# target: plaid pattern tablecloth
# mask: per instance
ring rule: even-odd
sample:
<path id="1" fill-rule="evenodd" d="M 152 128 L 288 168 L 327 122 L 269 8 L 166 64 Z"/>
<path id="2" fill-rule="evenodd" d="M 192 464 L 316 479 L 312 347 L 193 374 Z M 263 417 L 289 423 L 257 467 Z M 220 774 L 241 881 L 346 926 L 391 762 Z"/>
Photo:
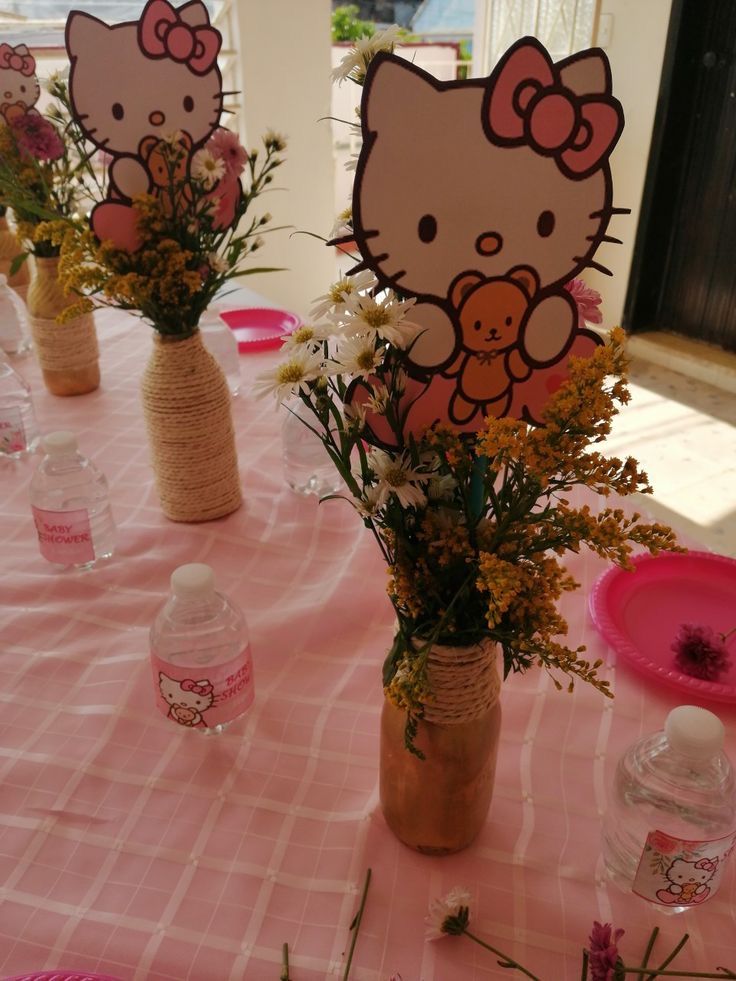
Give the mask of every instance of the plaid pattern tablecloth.
<path id="1" fill-rule="evenodd" d="M 595 558 L 574 556 L 570 564 L 583 589 L 563 601 L 572 640 L 609 659 L 615 702 L 580 687 L 573 696 L 556 692 L 544 673 L 534 672 L 505 684 L 503 736 L 491 815 L 478 841 L 464 853 L 443 859 L 418 856 L 398 843 L 384 825 L 377 799 L 378 719 L 381 705 L 380 666 L 393 632 L 379 552 L 348 504 L 298 498 L 282 483 L 278 412 L 248 396 L 249 381 L 274 358 L 268 353 L 242 357 L 244 391 L 233 404 L 246 506 L 227 519 L 202 525 L 176 525 L 163 518 L 154 495 L 137 387 L 150 344 L 149 329 L 121 314 L 99 314 L 103 380 L 100 391 L 81 398 L 59 399 L 46 394 L 33 361 L 18 362 L 32 385 L 41 429 L 69 428 L 108 477 L 119 534 L 115 559 L 93 572 L 57 572 L 39 556 L 28 501 L 28 483 L 35 461 L 2 464 L 0 719 L 0 976 L 51 968 L 106 972 L 127 979 L 214 981 L 279 978 L 282 942 L 289 942 L 293 981 L 341 977 L 352 921 L 367 867 L 374 873 L 351 978 L 367 981 L 400 973 L 404 981 L 449 981 L 512 976 L 466 938 L 424 942 L 424 919 L 429 901 L 458 884 L 471 890 L 474 930 L 548 981 L 580 978 L 579 956 L 594 918 L 626 927 L 623 954 L 634 963 L 653 924 L 661 925 L 664 953 L 686 928 L 692 939 L 676 968 L 736 963 L 736 888 L 732 869 L 716 899 L 682 917 L 664 917 L 604 881 L 599 848 L 600 817 L 616 759 L 633 738 L 659 727 L 679 695 L 645 685 L 607 651 L 586 613 L 586 592 L 603 567 Z M 244 608 L 251 628 L 257 699 L 248 714 L 218 738 L 178 729 L 154 711 L 147 633 L 174 567 L 190 560 L 212 564 L 220 587 Z M 736 713 L 721 706 L 733 757 Z"/>

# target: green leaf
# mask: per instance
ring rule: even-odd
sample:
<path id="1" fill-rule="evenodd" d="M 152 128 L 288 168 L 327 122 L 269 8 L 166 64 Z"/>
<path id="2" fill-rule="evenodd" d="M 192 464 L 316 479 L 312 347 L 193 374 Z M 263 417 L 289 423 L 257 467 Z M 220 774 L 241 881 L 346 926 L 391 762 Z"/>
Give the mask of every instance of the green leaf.
<path id="1" fill-rule="evenodd" d="M 11 277 L 17 274 L 21 267 L 28 257 L 29 253 L 27 251 L 16 255 L 12 261 L 9 270 L 9 276 Z"/>

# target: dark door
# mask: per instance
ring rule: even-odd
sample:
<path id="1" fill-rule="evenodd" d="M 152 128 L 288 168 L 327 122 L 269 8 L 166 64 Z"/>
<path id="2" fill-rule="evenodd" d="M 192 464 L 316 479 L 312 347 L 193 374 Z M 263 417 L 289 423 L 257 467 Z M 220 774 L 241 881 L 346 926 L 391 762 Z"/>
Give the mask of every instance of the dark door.
<path id="1" fill-rule="evenodd" d="M 674 0 L 642 209 L 623 323 L 631 330 L 670 330 L 736 350 L 736 0 Z"/>

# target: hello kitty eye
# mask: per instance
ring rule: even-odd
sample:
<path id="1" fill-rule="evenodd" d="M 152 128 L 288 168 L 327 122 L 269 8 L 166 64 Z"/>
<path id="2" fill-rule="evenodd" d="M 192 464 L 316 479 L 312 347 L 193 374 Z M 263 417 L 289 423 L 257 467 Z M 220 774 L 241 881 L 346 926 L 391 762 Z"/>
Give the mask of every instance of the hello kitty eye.
<path id="1" fill-rule="evenodd" d="M 539 214 L 537 225 L 537 231 L 540 237 L 547 237 L 551 235 L 555 226 L 555 217 L 552 211 L 546 210 Z"/>
<path id="2" fill-rule="evenodd" d="M 420 220 L 418 224 L 418 234 L 421 241 L 425 243 L 429 243 L 433 241 L 437 234 L 437 222 L 435 217 L 430 214 L 425 214 Z"/>
<path id="3" fill-rule="evenodd" d="M 191 112 L 194 108 L 194 100 L 190 95 L 186 95 L 183 100 L 183 107 L 186 112 Z"/>
<path id="4" fill-rule="evenodd" d="M 21 85 L 20 88 L 21 93 L 25 93 L 26 92 L 26 88 L 25 85 Z"/>
<path id="5" fill-rule="evenodd" d="M 112 113 L 113 117 L 117 120 L 122 120 L 124 116 L 124 109 L 121 103 L 115 102 L 112 107 Z"/>

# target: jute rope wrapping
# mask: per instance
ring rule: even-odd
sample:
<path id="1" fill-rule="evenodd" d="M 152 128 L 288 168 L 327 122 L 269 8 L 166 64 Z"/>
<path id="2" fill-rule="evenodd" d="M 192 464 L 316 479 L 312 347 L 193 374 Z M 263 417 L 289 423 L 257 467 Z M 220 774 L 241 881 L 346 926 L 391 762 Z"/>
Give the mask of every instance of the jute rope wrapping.
<path id="1" fill-rule="evenodd" d="M 92 314 L 85 314 L 64 324 L 57 323 L 55 319 L 50 319 L 34 316 L 29 313 L 29 322 L 37 359 L 42 369 L 46 371 L 72 371 L 85 368 L 97 362 L 99 357 L 99 350 L 95 326 Z"/>
<path id="2" fill-rule="evenodd" d="M 15 234 L 8 225 L 7 220 L 3 215 L 0 219 L 0 273 L 8 278 L 8 284 L 25 300 L 30 280 L 29 262 L 27 258 L 14 275 L 10 276 L 10 268 L 15 257 L 20 254 L 23 250 Z"/>
<path id="3" fill-rule="evenodd" d="M 142 398 L 156 484 L 163 511 L 172 521 L 199 522 L 220 518 L 236 510 L 242 501 L 231 409 L 231 398 L 224 375 L 197 333 L 184 340 L 164 340 L 156 333 L 152 354 L 142 378 Z"/>
<path id="4" fill-rule="evenodd" d="M 433 646 L 428 656 L 427 672 L 432 698 L 424 703 L 424 721 L 436 724 L 452 725 L 470 722 L 480 717 L 498 701 L 501 684 L 497 664 L 497 645 L 493 641 L 485 640 L 476 645 L 464 647 Z"/>

